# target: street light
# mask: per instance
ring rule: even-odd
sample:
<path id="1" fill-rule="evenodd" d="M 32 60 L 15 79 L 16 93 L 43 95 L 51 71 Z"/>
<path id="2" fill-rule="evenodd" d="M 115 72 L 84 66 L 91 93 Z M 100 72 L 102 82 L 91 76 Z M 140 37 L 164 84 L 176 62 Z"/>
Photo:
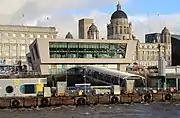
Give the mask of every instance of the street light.
<path id="1" fill-rule="evenodd" d="M 119 74 L 118 81 L 120 93 L 120 95 L 122 90 L 121 85 L 121 78 Z"/>
<path id="2" fill-rule="evenodd" d="M 87 70 L 86 66 L 83 71 L 84 71 L 83 74 L 84 82 L 84 86 L 85 92 L 84 92 L 86 96 L 86 70 L 87 72 L 86 68 Z"/>
<path id="3" fill-rule="evenodd" d="M 66 84 L 68 80 L 68 77 L 67 68 L 65 69 L 66 79 Z"/>

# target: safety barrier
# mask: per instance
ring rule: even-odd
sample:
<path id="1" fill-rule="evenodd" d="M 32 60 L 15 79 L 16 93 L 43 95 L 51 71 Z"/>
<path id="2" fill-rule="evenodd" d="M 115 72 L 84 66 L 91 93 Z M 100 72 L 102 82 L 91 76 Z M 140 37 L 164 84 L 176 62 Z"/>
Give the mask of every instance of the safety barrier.
<path id="1" fill-rule="evenodd" d="M 171 102 L 180 100 L 180 94 L 178 93 L 161 93 L 153 94 L 150 93 L 141 95 L 136 94 L 120 95 L 99 95 L 91 96 L 93 95 L 85 96 L 67 96 L 51 97 L 47 98 L 43 97 L 24 97 L 6 98 L 0 98 L 0 108 L 12 108 L 31 107 L 38 107 L 36 106 L 43 107 L 53 106 L 68 105 L 75 105 L 79 106 L 82 105 L 86 105 L 93 104 L 91 105 L 100 104 L 113 104 L 132 103 L 151 102 L 156 101 L 158 102 L 167 101 Z"/>

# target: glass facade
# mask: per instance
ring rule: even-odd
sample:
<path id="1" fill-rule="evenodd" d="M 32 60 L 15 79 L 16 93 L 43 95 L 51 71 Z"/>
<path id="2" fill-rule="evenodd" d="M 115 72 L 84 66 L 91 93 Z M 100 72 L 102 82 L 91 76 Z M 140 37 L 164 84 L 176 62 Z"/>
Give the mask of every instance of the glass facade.
<path id="1" fill-rule="evenodd" d="M 62 72 L 66 70 L 66 69 L 63 64 L 57 64 L 59 65 L 55 64 L 53 65 L 48 65 L 48 69 L 50 74 L 57 74 Z"/>
<path id="2" fill-rule="evenodd" d="M 126 43 L 90 43 L 68 42 L 50 42 L 49 45 L 49 50 L 50 58 L 112 58 L 116 59 L 121 58 L 125 58 L 126 53 L 126 49 L 127 45 Z"/>
<path id="3" fill-rule="evenodd" d="M 48 70 L 49 74 L 60 74 L 60 73 L 65 71 L 70 68 L 77 66 L 91 66 L 89 65 L 93 66 L 92 65 L 96 67 L 103 67 L 112 69 L 116 70 L 117 68 L 117 64 L 50 64 L 52 65 L 48 65 Z"/>

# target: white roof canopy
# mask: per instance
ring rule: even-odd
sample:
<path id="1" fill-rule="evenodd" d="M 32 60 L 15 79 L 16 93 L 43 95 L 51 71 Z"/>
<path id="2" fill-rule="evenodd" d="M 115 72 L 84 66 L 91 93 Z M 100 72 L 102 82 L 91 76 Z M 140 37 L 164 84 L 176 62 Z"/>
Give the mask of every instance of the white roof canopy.
<path id="1" fill-rule="evenodd" d="M 83 67 L 87 69 L 87 71 L 90 70 L 96 71 L 102 73 L 110 75 L 116 77 L 124 79 L 130 77 L 138 77 L 142 78 L 142 76 L 137 75 L 124 72 L 118 71 L 119 70 L 114 70 L 106 68 L 100 67 L 102 68 L 99 67 L 89 66 L 85 66 Z"/>

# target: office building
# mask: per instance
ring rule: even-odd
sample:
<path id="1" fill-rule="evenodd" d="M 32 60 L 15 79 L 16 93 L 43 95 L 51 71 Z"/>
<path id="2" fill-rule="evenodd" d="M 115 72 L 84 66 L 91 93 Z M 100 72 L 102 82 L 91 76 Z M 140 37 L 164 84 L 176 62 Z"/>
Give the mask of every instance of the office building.
<path id="1" fill-rule="evenodd" d="M 29 46 L 36 38 L 38 39 L 40 38 L 45 40 L 48 39 L 55 39 L 57 34 L 56 29 L 53 27 L 43 27 L 29 26 L 11 25 L 0 25 L 0 64 L 4 64 L 8 65 L 15 64 L 20 60 L 21 60 L 22 64 L 27 64 L 26 61 L 26 55 L 29 51 Z"/>

